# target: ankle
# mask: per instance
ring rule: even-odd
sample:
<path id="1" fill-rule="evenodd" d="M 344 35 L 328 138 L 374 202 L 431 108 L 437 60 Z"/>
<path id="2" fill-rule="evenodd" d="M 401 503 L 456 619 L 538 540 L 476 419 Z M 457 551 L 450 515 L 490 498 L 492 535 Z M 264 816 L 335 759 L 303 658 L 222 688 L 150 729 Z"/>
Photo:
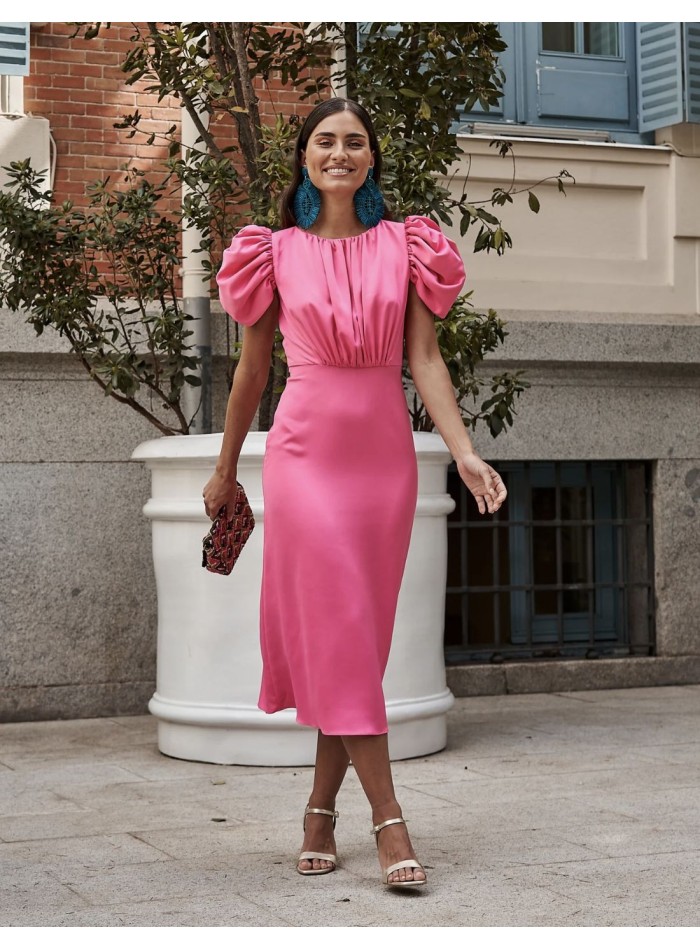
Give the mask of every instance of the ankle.
<path id="1" fill-rule="evenodd" d="M 330 800 L 326 797 L 320 796 L 316 796 L 312 794 L 309 798 L 307 805 L 307 807 L 314 808 L 320 808 L 332 811 L 335 811 L 335 799 Z"/>
<path id="2" fill-rule="evenodd" d="M 372 808 L 372 819 L 373 825 L 379 824 L 391 818 L 402 818 L 402 812 L 399 804 L 395 798 L 382 803 L 375 803 Z"/>

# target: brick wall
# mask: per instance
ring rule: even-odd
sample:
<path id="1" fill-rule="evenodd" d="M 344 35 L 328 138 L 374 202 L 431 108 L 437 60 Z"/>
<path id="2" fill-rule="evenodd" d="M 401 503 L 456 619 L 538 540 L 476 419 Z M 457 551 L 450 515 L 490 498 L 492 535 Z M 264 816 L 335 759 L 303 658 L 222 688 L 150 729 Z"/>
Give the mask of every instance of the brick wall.
<path id="1" fill-rule="evenodd" d="M 75 28 L 65 23 L 48 23 L 31 29 L 30 75 L 25 79 L 25 110 L 48 118 L 56 145 L 55 197 L 58 202 L 69 198 L 79 205 L 84 204 L 85 185 L 111 174 L 113 181 L 119 177 L 120 167 L 126 162 L 145 170 L 157 167 L 159 161 L 167 157 L 167 146 L 156 138 L 153 145 L 146 144 L 143 135 L 127 138 L 127 131 L 115 129 L 113 125 L 121 116 L 138 108 L 144 119 L 141 127 L 148 132 L 162 132 L 179 121 L 180 107 L 175 99 L 158 100 L 157 95 L 145 93 L 146 81 L 129 87 L 120 67 L 129 49 L 134 29 L 132 23 L 114 23 L 102 29 L 99 37 L 89 40 L 71 36 Z M 262 120 L 273 120 L 276 113 L 307 115 L 313 106 L 308 101 L 300 102 L 294 89 L 282 87 L 278 76 L 272 76 L 269 82 L 257 89 Z"/>
<path id="2" fill-rule="evenodd" d="M 174 100 L 158 102 L 155 95 L 145 93 L 142 86 L 126 86 L 126 77 L 120 68 L 130 46 L 129 39 L 133 32 L 132 24 L 114 24 L 99 37 L 90 41 L 71 37 L 75 27 L 61 23 L 49 23 L 31 30 L 30 75 L 25 80 L 25 110 L 48 118 L 56 146 L 55 196 L 58 201 L 70 198 L 77 204 L 83 204 L 86 184 L 109 175 L 118 178 L 120 166 L 127 161 L 146 169 L 155 161 L 167 156 L 167 146 L 155 143 L 150 147 L 137 137 L 128 140 L 126 132 L 114 128 L 112 124 L 137 107 L 148 121 L 149 130 L 163 130 L 179 118 L 179 108 Z"/>

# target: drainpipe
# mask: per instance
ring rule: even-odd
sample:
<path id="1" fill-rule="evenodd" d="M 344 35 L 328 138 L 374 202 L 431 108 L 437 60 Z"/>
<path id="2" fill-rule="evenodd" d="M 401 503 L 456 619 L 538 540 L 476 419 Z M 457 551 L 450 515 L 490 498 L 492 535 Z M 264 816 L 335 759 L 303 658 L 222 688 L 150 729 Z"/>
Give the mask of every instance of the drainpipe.
<path id="1" fill-rule="evenodd" d="M 182 232 L 182 265 L 181 269 L 183 302 L 184 311 L 193 319 L 187 322 L 187 328 L 193 332 L 188 339 L 190 348 L 200 360 L 199 369 L 192 375 L 198 375 L 201 380 L 201 386 L 184 385 L 183 406 L 186 417 L 191 420 L 190 434 L 212 433 L 212 369 L 210 287 L 209 276 L 203 265 L 206 255 L 196 251 L 203 236 L 199 229 L 183 221 Z M 198 132 L 184 105 L 181 112 L 182 120 L 182 158 L 187 161 L 191 148 L 204 149 L 203 143 L 196 143 Z M 200 116 L 203 123 L 208 125 L 208 114 L 202 109 Z M 189 190 L 183 182 L 182 191 L 183 204 Z"/>

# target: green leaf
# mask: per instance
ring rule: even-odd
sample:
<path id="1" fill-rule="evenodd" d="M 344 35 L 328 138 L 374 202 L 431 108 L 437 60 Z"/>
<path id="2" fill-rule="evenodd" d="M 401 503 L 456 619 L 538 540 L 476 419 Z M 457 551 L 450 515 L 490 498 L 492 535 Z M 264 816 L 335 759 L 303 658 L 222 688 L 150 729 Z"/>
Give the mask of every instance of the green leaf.
<path id="1" fill-rule="evenodd" d="M 481 208 L 477 213 L 480 218 L 485 221 L 491 224 L 499 225 L 499 219 L 490 213 Z"/>
<path id="2" fill-rule="evenodd" d="M 528 194 L 528 201 L 530 209 L 534 212 L 538 213 L 540 209 L 540 205 L 539 201 L 536 196 L 533 192 L 529 191 Z"/>

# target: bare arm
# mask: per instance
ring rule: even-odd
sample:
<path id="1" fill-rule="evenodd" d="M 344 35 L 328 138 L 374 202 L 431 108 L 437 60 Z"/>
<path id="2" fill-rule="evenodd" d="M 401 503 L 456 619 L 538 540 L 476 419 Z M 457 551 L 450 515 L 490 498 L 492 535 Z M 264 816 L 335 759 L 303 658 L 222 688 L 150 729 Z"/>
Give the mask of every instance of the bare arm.
<path id="1" fill-rule="evenodd" d="M 256 323 L 244 328 L 241 355 L 235 374 L 227 406 L 223 438 L 219 458 L 214 473 L 203 489 L 204 504 L 207 515 L 213 519 L 224 504 L 232 511 L 235 498 L 238 460 L 243 443 L 252 423 L 268 378 L 275 331 L 277 324 L 279 303 L 276 295 L 273 303 Z"/>
<path id="2" fill-rule="evenodd" d="M 415 287 L 410 284 L 405 327 L 406 352 L 409 366 L 416 389 L 430 416 L 456 462 L 460 476 L 475 498 L 481 514 L 495 512 L 505 500 L 507 493 L 501 478 L 495 470 L 477 455 L 461 417 L 448 371 L 438 345 L 433 316 L 417 294 Z"/>

